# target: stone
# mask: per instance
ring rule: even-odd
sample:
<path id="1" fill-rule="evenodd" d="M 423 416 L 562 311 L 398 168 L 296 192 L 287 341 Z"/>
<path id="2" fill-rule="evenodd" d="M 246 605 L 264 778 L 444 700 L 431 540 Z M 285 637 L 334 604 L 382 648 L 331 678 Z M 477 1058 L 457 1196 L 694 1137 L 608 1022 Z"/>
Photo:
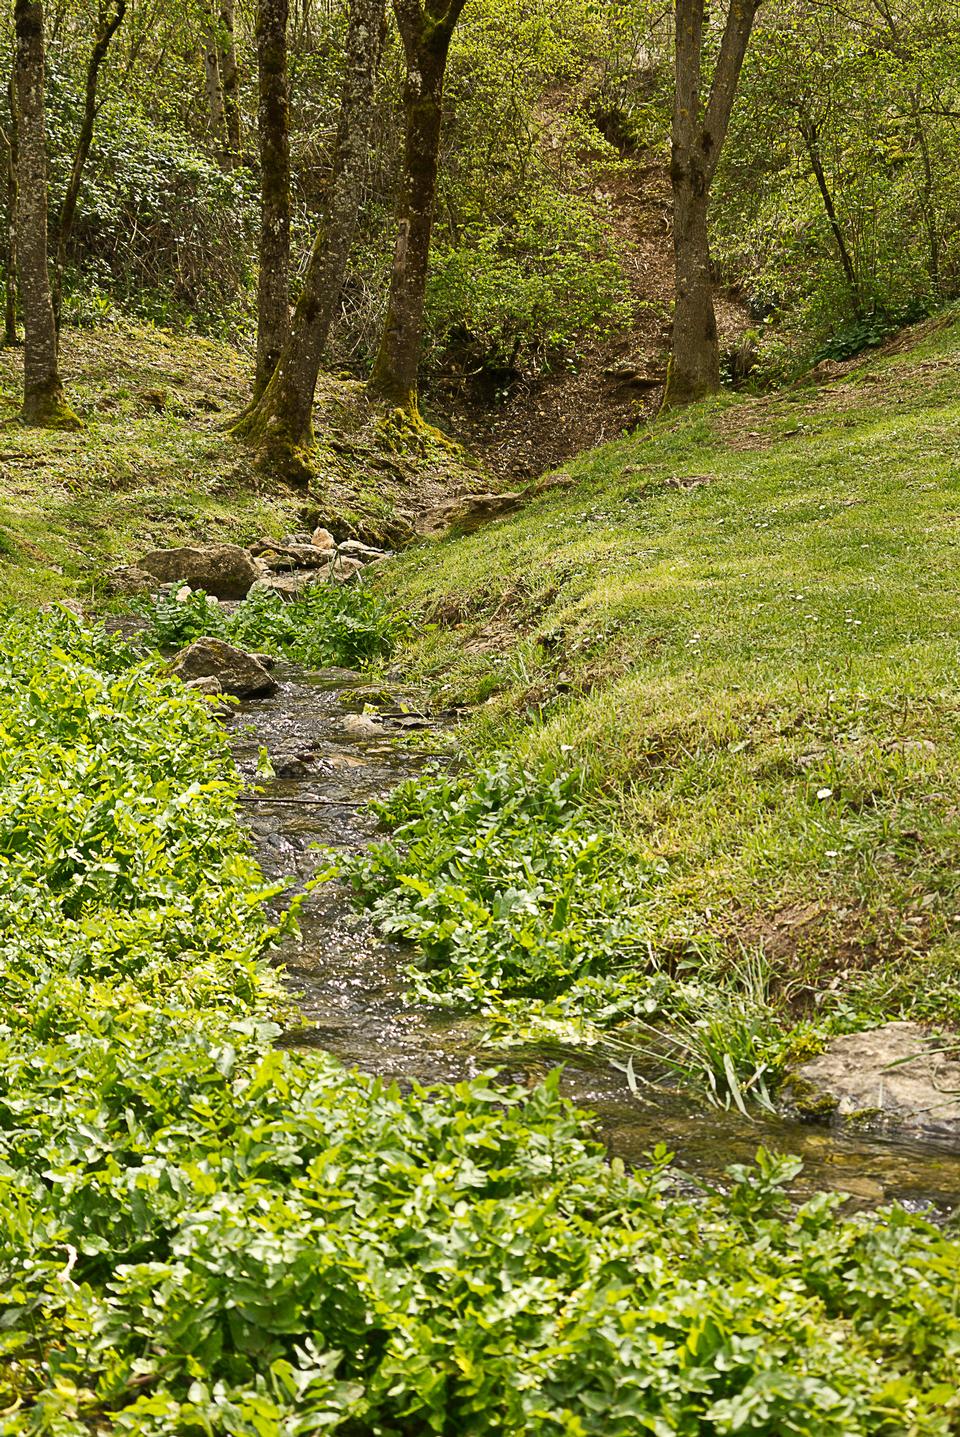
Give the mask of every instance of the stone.
<path id="1" fill-rule="evenodd" d="M 380 560 L 386 557 L 385 551 L 362 543 L 357 540 L 348 540 L 339 545 L 337 551 L 341 555 L 357 559 L 364 563 Z"/>
<path id="2" fill-rule="evenodd" d="M 267 670 L 254 656 L 219 639 L 207 637 L 197 640 L 179 653 L 171 663 L 170 672 L 185 684 L 192 680 L 215 678 L 219 681 L 222 691 L 240 698 L 248 698 L 266 696 L 275 692 L 278 686 Z"/>
<path id="3" fill-rule="evenodd" d="M 329 573 L 329 567 L 324 570 L 301 570 L 282 573 L 271 573 L 258 579 L 251 589 L 250 594 L 273 592 L 289 602 L 302 596 L 305 591 L 317 583 L 325 581 Z"/>
<path id="4" fill-rule="evenodd" d="M 213 697 L 223 695 L 223 686 L 219 678 L 212 674 L 191 679 L 185 682 L 184 687 L 205 696 Z"/>
<path id="5" fill-rule="evenodd" d="M 360 560 L 339 554 L 334 556 L 328 577 L 333 582 L 342 584 L 350 581 L 363 569 L 364 565 Z"/>
<path id="6" fill-rule="evenodd" d="M 282 542 L 261 538 L 251 545 L 250 551 L 256 564 L 264 564 L 269 570 L 287 570 L 303 567 L 320 567 L 329 562 L 331 556 L 316 549 L 309 541 L 305 544 L 289 545 L 286 540 Z"/>
<path id="7" fill-rule="evenodd" d="M 297 547 L 310 546 L 312 542 L 312 536 L 310 532 L 304 531 L 296 531 L 285 536 L 283 543 L 285 547 Z"/>
<path id="8" fill-rule="evenodd" d="M 519 510 L 532 500 L 552 491 L 572 487 L 576 481 L 569 474 L 561 473 L 543 478 L 524 492 L 466 494 L 449 499 L 420 514 L 416 523 L 416 532 L 424 537 L 438 538 L 450 533 L 468 534 L 506 514 Z"/>
<path id="9" fill-rule="evenodd" d="M 354 737 L 366 737 L 384 734 L 383 724 L 378 720 L 366 714 L 348 714 L 343 718 L 342 725 L 345 732 Z"/>
<path id="10" fill-rule="evenodd" d="M 152 551 L 137 562 L 139 567 L 161 583 L 186 583 L 215 597 L 223 599 L 243 599 L 260 573 L 249 550 L 230 544 L 210 544 Z"/>
<path id="11" fill-rule="evenodd" d="M 960 1043 L 940 1041 L 919 1023 L 900 1021 L 831 1039 L 823 1053 L 799 1067 L 786 1081 L 784 1092 L 791 1111 L 800 1118 L 871 1129 L 887 1135 L 955 1141 L 960 1137 Z"/>
<path id="12" fill-rule="evenodd" d="M 326 551 L 333 550 L 336 546 L 336 542 L 331 532 L 324 527 L 320 526 L 314 529 L 311 538 L 311 543 L 318 549 Z"/>
<path id="13" fill-rule="evenodd" d="M 514 512 L 523 505 L 523 496 L 516 491 L 501 494 L 487 493 L 468 494 L 446 500 L 421 514 L 416 523 L 417 532 L 425 537 L 437 538 L 453 532 L 465 534 L 470 533 L 506 514 Z"/>
<path id="14" fill-rule="evenodd" d="M 296 754 L 290 755 L 278 755 L 273 761 L 275 777 L 284 780 L 298 780 L 306 778 L 309 774 L 307 763 Z"/>
<path id="15" fill-rule="evenodd" d="M 105 583 L 108 594 L 119 597 L 142 595 L 151 593 L 157 589 L 157 580 L 144 569 L 136 566 L 121 566 L 106 575 Z"/>

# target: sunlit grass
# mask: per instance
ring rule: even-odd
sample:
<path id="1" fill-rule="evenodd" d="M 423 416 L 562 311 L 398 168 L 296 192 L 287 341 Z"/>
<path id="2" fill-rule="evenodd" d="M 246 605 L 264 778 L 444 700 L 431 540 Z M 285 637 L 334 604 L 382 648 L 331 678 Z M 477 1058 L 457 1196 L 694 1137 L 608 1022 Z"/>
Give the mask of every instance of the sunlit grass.
<path id="1" fill-rule="evenodd" d="M 951 326 L 906 355 L 880 360 L 834 385 L 757 399 L 726 397 L 581 457 L 566 467 L 579 483 L 477 534 L 410 555 L 387 581 L 398 598 L 438 620 L 405 657 L 445 698 L 478 703 L 464 742 L 478 756 L 507 746 L 532 765 L 581 767 L 637 852 L 666 860 L 669 873 L 649 911 L 650 936 L 661 952 L 694 962 L 725 947 L 733 956 L 760 944 L 773 966 L 772 991 L 796 1010 L 855 1000 L 860 1009 L 887 1013 L 906 1007 L 932 1018 L 960 1018 L 957 983 L 960 919 L 960 685 L 960 360 L 958 330 Z"/>

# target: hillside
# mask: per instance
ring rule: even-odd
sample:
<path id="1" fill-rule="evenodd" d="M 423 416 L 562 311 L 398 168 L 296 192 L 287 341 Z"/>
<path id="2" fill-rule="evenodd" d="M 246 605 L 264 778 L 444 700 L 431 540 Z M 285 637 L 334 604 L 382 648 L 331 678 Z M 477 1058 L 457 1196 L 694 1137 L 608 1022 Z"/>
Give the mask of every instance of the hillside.
<path id="1" fill-rule="evenodd" d="M 537 770 L 582 769 L 639 858 L 657 872 L 644 900 L 645 934 L 660 964 L 728 963 L 763 952 L 769 993 L 797 1017 L 833 1000 L 886 1014 L 907 1009 L 935 1020 L 958 1019 L 960 746 L 956 684 L 960 523 L 960 328 L 953 320 L 904 337 L 890 352 L 819 385 L 811 383 L 762 398 L 722 397 L 582 456 L 566 467 L 576 484 L 473 535 L 409 553 L 387 578 L 394 601 L 416 612 L 420 637 L 403 656 L 402 670 L 429 681 L 443 701 L 476 705 L 464 739 L 477 761 L 505 749 Z"/>

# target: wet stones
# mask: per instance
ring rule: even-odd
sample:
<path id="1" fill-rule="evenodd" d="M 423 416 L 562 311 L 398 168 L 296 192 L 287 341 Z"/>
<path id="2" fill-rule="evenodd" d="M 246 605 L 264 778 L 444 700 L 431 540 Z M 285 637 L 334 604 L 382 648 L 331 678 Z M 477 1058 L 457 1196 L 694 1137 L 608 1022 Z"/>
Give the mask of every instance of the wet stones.
<path id="1" fill-rule="evenodd" d="M 786 1081 L 783 1092 L 791 1114 L 806 1121 L 853 1126 L 886 1134 L 955 1141 L 960 1137 L 960 1047 L 940 1041 L 918 1023 L 903 1021 L 833 1038 L 822 1053 L 799 1068 Z"/>

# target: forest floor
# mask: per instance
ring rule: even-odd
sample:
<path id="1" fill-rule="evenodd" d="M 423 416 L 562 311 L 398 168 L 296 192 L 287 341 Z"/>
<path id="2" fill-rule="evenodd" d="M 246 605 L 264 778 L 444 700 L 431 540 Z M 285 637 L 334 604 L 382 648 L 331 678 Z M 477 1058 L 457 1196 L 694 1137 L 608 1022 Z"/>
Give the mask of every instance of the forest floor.
<path id="1" fill-rule="evenodd" d="M 79 434 L 29 430 L 15 422 L 21 389 L 22 352 L 0 349 L 0 594 L 23 599 L 92 595 L 104 572 L 152 548 L 198 540 L 247 543 L 264 534 L 275 538 L 306 523 L 328 522 L 339 534 L 377 542 L 408 534 L 415 514 L 449 494 L 487 485 L 479 470 L 458 447 L 431 434 L 408 433 L 367 411 L 359 384 L 322 375 L 318 393 L 318 475 L 309 495 L 276 483 L 255 466 L 251 452 L 231 439 L 225 427 L 247 398 L 249 363 L 230 345 L 119 321 L 99 328 L 68 331 L 64 336 L 62 367 L 71 402 L 86 426 Z"/>

